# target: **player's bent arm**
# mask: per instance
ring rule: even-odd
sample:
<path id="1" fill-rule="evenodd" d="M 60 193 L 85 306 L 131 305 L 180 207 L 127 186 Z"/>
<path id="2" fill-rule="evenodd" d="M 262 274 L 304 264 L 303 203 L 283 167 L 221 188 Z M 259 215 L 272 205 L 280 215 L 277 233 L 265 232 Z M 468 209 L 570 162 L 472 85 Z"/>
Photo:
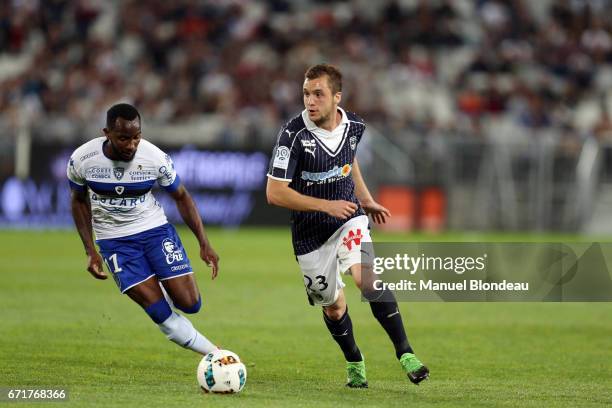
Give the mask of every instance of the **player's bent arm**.
<path id="1" fill-rule="evenodd" d="M 327 200 L 312 197 L 301 194 L 289 187 L 289 182 L 268 178 L 266 192 L 267 200 L 269 204 L 278 206 L 298 211 L 318 211 L 325 212 Z"/>
<path id="2" fill-rule="evenodd" d="M 366 214 L 371 215 L 375 223 L 381 224 L 386 222 L 386 218 L 392 216 L 389 210 L 376 202 L 369 191 L 364 181 L 356 157 L 353 163 L 352 172 L 352 176 L 355 187 L 355 194 Z"/>
<path id="3" fill-rule="evenodd" d="M 289 182 L 278 180 L 268 177 L 266 192 L 267 200 L 269 204 L 286 208 L 297 211 L 313 212 L 316 211 L 324 212 L 334 217 L 338 218 L 345 219 L 352 215 L 358 209 L 357 205 L 351 202 L 342 200 L 333 200 L 333 201 L 312 197 L 302 194 L 289 187 Z"/>
<path id="4" fill-rule="evenodd" d="M 200 246 L 200 257 L 205 261 L 208 266 L 212 266 L 212 278 L 214 279 L 218 273 L 218 267 L 219 257 L 210 244 L 204 229 L 200 214 L 191 196 L 185 187 L 181 184 L 177 189 L 170 194 L 175 201 L 182 218 L 196 237 Z"/>
<path id="5" fill-rule="evenodd" d="M 96 279 L 106 279 L 108 275 L 103 271 L 102 262 L 102 258 L 96 249 L 93 241 L 92 220 L 91 206 L 89 200 L 86 190 L 81 191 L 71 190 L 71 211 L 75 224 L 77 230 L 84 246 L 88 259 L 87 269 Z"/>
<path id="6" fill-rule="evenodd" d="M 361 173 L 358 162 L 356 157 L 353 162 L 352 171 L 352 176 L 355 187 L 355 194 L 357 198 L 362 205 L 373 202 L 373 198 L 366 185 Z"/>
<path id="7" fill-rule="evenodd" d="M 191 196 L 185 187 L 181 184 L 177 189 L 170 194 L 175 201 L 180 214 L 185 223 L 186 223 L 196 237 L 201 246 L 209 244 L 199 212 Z"/>
<path id="8" fill-rule="evenodd" d="M 96 251 L 93 240 L 92 223 L 91 206 L 86 191 L 81 191 L 71 190 L 71 209 L 72 215 L 76 228 L 83 243 L 86 254 L 89 255 Z"/>

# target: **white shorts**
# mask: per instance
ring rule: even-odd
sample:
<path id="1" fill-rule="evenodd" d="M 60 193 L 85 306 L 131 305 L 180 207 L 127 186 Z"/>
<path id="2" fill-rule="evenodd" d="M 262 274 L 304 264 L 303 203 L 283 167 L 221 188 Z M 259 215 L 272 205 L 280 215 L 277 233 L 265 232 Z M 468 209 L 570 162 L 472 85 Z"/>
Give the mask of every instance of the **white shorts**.
<path id="1" fill-rule="evenodd" d="M 341 274 L 350 273 L 349 268 L 354 265 L 361 263 L 361 242 L 371 242 L 368 226 L 368 217 L 364 215 L 351 219 L 340 228 L 318 249 L 309 253 L 297 256 L 307 294 L 311 303 L 326 306 L 334 304 L 339 296 L 339 290 L 345 286 L 342 280 Z"/>

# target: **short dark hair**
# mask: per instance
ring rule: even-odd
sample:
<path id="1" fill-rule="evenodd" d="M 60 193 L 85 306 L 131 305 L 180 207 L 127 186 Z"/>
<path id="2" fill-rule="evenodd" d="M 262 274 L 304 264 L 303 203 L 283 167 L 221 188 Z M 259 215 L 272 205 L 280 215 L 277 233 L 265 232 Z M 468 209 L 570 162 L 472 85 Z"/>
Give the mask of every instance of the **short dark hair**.
<path id="1" fill-rule="evenodd" d="M 311 67 L 307 70 L 305 74 L 305 78 L 312 80 L 312 79 L 319 78 L 327 74 L 329 84 L 333 94 L 337 93 L 342 91 L 342 74 L 338 68 L 332 65 L 328 64 L 318 64 Z"/>
<path id="2" fill-rule="evenodd" d="M 140 115 L 138 111 L 133 105 L 125 103 L 114 104 L 107 112 L 106 121 L 106 126 L 109 130 L 113 128 L 117 118 L 122 118 L 131 121 L 137 118 L 140 120 L 141 119 Z"/>

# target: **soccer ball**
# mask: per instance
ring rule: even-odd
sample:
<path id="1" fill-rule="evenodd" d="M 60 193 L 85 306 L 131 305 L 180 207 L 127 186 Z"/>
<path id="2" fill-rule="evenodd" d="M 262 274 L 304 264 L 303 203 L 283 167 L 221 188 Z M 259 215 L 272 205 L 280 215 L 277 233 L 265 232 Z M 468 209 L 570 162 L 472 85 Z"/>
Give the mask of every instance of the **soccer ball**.
<path id="1" fill-rule="evenodd" d="M 237 393 L 241 391 L 245 385 L 247 374 L 245 365 L 240 360 L 236 354 L 227 350 L 216 350 L 203 357 L 197 368 L 197 380 L 201 387 L 205 392 L 224 393 Z"/>

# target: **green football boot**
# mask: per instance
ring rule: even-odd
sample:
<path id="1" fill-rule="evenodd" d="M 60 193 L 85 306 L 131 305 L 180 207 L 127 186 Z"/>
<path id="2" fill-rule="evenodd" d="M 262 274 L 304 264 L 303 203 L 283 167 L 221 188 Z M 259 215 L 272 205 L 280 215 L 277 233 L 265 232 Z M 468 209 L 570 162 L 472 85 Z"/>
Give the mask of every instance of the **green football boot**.
<path id="1" fill-rule="evenodd" d="M 366 372 L 365 363 L 363 360 L 358 362 L 347 362 L 347 382 L 346 386 L 352 388 L 368 388 L 368 383 L 366 377 Z"/>
<path id="2" fill-rule="evenodd" d="M 403 369 L 406 373 L 409 380 L 413 383 L 417 385 L 422 381 L 429 377 L 429 370 L 414 354 L 410 353 L 404 353 L 400 359 L 400 363 Z"/>

